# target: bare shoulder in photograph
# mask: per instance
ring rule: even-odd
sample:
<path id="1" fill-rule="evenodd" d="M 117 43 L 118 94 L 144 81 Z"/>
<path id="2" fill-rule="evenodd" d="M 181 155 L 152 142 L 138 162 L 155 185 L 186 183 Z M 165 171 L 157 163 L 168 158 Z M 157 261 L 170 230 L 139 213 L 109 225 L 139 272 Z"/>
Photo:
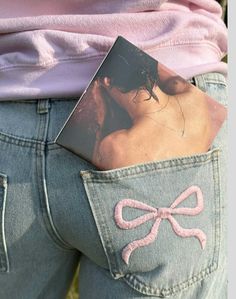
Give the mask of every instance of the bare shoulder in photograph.
<path id="1" fill-rule="evenodd" d="M 59 143 L 68 147 L 74 152 L 82 156 L 100 169 L 112 169 L 136 164 L 206 152 L 210 147 L 212 141 L 225 117 L 226 112 L 224 107 L 214 101 L 210 97 L 137 47 L 127 41 L 123 38 L 119 37 L 103 62 L 69 120 L 64 128 L 63 135 L 59 136 Z"/>

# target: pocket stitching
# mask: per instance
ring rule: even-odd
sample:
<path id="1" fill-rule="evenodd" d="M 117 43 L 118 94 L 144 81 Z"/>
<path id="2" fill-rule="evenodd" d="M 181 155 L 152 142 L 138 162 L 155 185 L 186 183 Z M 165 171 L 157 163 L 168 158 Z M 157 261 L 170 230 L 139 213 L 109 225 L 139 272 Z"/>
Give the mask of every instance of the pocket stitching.
<path id="1" fill-rule="evenodd" d="M 221 218 L 220 203 L 221 195 L 219 185 L 220 181 L 219 160 L 217 159 L 212 159 L 213 173 L 214 186 L 215 204 L 215 213 L 218 217 L 215 217 L 214 226 L 215 231 L 214 242 L 214 251 L 212 263 L 207 267 L 197 274 L 180 283 L 173 286 L 167 289 L 154 288 L 145 283 L 132 274 L 126 274 L 123 278 L 129 285 L 138 291 L 144 292 L 143 288 L 145 288 L 145 294 L 150 295 L 156 295 L 165 297 L 176 293 L 182 290 L 186 289 L 196 282 L 202 280 L 213 272 L 218 268 L 218 264 L 220 247 L 220 226 Z"/>
<path id="2" fill-rule="evenodd" d="M 97 201 L 93 202 L 92 201 L 88 201 L 92 211 L 95 209 L 93 208 L 95 208 L 99 215 L 100 219 L 100 221 L 98 221 L 97 216 L 94 212 L 93 215 L 99 235 L 99 237 L 103 246 L 103 249 L 107 258 L 107 261 L 109 265 L 109 269 L 111 274 L 115 279 L 124 275 L 120 275 L 120 271 L 118 271 L 116 260 L 116 258 L 111 259 L 107 251 L 109 250 L 112 254 L 113 255 L 115 251 L 113 247 L 111 240 L 110 242 L 110 237 L 111 233 L 108 226 L 106 224 L 102 219 L 104 218 L 101 211 L 105 208 L 104 207 L 102 203 L 102 210 Z M 87 184 L 84 185 L 87 194 L 91 194 L 90 193 L 87 187 Z M 96 196 L 98 197 L 97 191 L 96 191 L 94 187 L 93 192 L 95 191 Z"/>
<path id="3" fill-rule="evenodd" d="M 145 283 L 132 274 L 126 274 L 123 278 L 130 286 L 138 291 L 143 293 L 147 295 L 156 295 L 165 297 L 168 296 L 173 295 L 185 289 L 186 289 L 195 283 L 203 279 L 209 275 L 214 271 L 217 269 L 217 265 L 215 262 L 210 265 L 197 274 L 167 289 L 154 288 Z M 135 283 L 140 285 L 136 287 Z M 133 281 L 133 285 L 132 283 L 131 281 Z M 145 287 L 145 292 L 144 290 Z"/>
<path id="4" fill-rule="evenodd" d="M 182 169 L 193 167 L 192 168 L 209 163 L 218 159 L 220 148 L 213 148 L 213 149 L 203 154 L 180 157 L 171 159 L 144 163 L 140 164 L 133 165 L 126 167 L 118 168 L 106 171 L 94 170 L 95 169 L 89 170 L 84 170 L 80 171 L 80 175 L 84 178 L 83 179 L 89 182 L 100 182 L 105 183 L 105 181 L 112 181 L 125 179 L 126 177 L 133 178 L 137 176 L 144 175 L 148 173 L 151 173 L 155 171 L 159 172 L 170 169 L 170 170 L 179 168 Z"/>
<path id="5" fill-rule="evenodd" d="M 3 182 L 2 186 L 0 186 L 3 190 L 1 191 L 3 192 L 1 208 L 0 220 L 1 228 L 1 237 L 0 244 L 2 248 L 1 249 L 0 255 L 1 259 L 0 264 L 0 272 L 9 272 L 9 262 L 7 248 L 5 234 L 5 208 L 6 204 L 7 188 L 7 177 L 5 174 L 1 173 L 0 174 L 1 179 L 2 177 Z"/>
<path id="6" fill-rule="evenodd" d="M 204 278 L 217 269 L 218 265 L 219 246 L 220 234 L 218 227 L 220 224 L 220 208 L 219 203 L 220 199 L 220 195 L 217 191 L 217 185 L 219 181 L 219 156 L 220 148 L 216 148 L 203 154 L 197 162 L 190 159 L 187 160 L 184 166 L 182 165 L 164 167 L 160 169 L 157 168 L 153 169 L 146 169 L 146 173 L 138 172 L 135 176 L 140 175 L 139 176 L 156 171 L 165 170 L 169 168 L 172 170 L 181 167 L 181 170 L 188 168 L 188 169 L 198 167 L 196 166 L 212 163 L 212 173 L 214 184 L 214 192 L 215 198 L 214 203 L 215 219 L 213 223 L 215 231 L 212 246 L 214 246 L 213 253 L 213 257 L 212 261 L 208 260 L 208 266 L 200 271 L 199 273 L 188 278 L 188 279 L 170 287 L 165 289 L 150 286 L 140 280 L 133 274 L 128 273 L 124 275 L 119 267 L 117 256 L 118 254 L 114 249 L 111 240 L 112 233 L 106 223 L 107 219 L 102 221 L 100 220 L 107 216 L 101 212 L 105 209 L 103 201 L 91 201 L 91 205 L 95 207 L 97 212 L 99 211 L 99 222 L 95 216 L 95 218 L 99 235 L 103 245 L 104 250 L 106 254 L 110 272 L 114 279 L 122 278 L 134 289 L 148 295 L 156 295 L 167 296 L 189 287 L 196 282 Z M 94 179 L 88 174 L 89 170 L 87 171 L 82 171 L 84 181 L 91 182 L 102 182 L 105 184 L 111 181 L 112 179 L 102 176 L 100 180 Z M 85 184 L 89 196 L 94 195 L 99 199 L 99 195 L 97 189 L 92 187 L 92 191 L 87 189 L 87 184 Z M 99 175 L 99 171 L 98 170 L 95 176 Z M 96 214 L 92 213 L 94 217 Z M 216 224 L 218 220 L 219 225 Z"/>
<path id="7" fill-rule="evenodd" d="M 217 216 L 218 214 L 218 223 L 217 221 L 217 217 L 215 217 L 215 247 L 214 254 L 216 261 L 215 260 L 216 264 L 218 259 L 219 260 L 220 245 L 221 225 L 221 188 L 220 183 L 221 185 L 220 178 L 220 170 L 219 157 L 213 164 L 213 173 L 214 187 L 214 191 L 217 201 L 216 199 L 215 206 L 215 212 Z M 217 241 L 218 238 L 218 243 Z"/>

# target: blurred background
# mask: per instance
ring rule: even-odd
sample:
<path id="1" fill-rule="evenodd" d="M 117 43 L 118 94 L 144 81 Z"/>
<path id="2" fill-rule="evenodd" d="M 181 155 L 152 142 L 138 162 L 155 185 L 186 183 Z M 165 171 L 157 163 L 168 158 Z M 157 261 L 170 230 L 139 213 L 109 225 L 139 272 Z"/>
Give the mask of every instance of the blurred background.
<path id="1" fill-rule="evenodd" d="M 77 287 L 79 267 L 78 268 L 74 277 L 71 287 L 69 291 L 66 299 L 78 299 L 78 289 Z M 226 0 L 214 0 L 217 1 L 222 7 L 222 18 L 228 28 L 228 1 Z M 227 56 L 223 58 L 223 61 L 227 62 Z"/>
<path id="2" fill-rule="evenodd" d="M 222 15 L 222 19 L 223 19 L 227 27 L 228 27 L 228 1 L 226 0 L 217 0 L 217 1 L 222 7 L 222 11 L 223 11 Z M 225 56 L 223 59 L 224 62 L 227 62 L 228 58 L 228 56 Z"/>
<path id="3" fill-rule="evenodd" d="M 217 1 L 222 7 L 223 12 L 222 17 L 222 18 L 224 21 L 226 25 L 227 26 L 228 26 L 227 17 L 228 17 L 227 14 L 228 3 L 227 2 L 229 1 L 225 0 L 217 0 Z"/>

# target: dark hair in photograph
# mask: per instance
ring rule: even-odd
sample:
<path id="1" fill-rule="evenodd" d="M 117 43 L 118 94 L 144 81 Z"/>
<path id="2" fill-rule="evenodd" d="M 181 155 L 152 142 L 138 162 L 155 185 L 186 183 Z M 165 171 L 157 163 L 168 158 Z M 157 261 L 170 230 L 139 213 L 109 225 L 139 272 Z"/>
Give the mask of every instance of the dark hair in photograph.
<path id="1" fill-rule="evenodd" d="M 102 66 L 98 71 L 94 79 L 102 78 L 107 77 L 111 79 L 111 85 L 118 88 L 121 92 L 126 93 L 132 90 L 138 90 L 143 89 L 147 90 L 150 96 L 147 100 L 152 97 L 158 101 L 158 97 L 156 95 L 153 90 L 154 85 L 158 83 L 158 75 L 157 70 L 158 66 L 158 62 L 154 59 L 135 46 L 131 43 L 119 36 L 116 41 L 110 52 L 106 58 Z"/>

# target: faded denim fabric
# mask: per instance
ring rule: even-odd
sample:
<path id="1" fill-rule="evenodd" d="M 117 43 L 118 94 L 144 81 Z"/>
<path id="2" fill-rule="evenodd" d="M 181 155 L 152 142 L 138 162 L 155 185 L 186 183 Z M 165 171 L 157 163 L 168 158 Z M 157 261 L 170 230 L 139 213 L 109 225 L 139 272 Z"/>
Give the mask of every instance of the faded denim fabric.
<path id="1" fill-rule="evenodd" d="M 140 298 L 207 299 L 227 299 L 226 213 L 227 151 L 227 125 L 226 121 L 218 133 L 210 150 L 206 153 L 161 161 L 150 162 L 106 171 L 101 171 L 83 159 L 55 144 L 54 140 L 61 127 L 77 102 L 79 98 L 41 99 L 0 102 L 0 299 L 56 299 L 65 298 L 78 263 L 80 263 L 79 282 L 80 299 L 136 299 Z M 209 73 L 194 77 L 195 85 L 227 107 L 227 85 L 223 75 L 216 73 Z M 198 208 L 197 194 L 193 190 L 201 190 L 203 206 Z M 187 192 L 171 211 L 167 210 L 186 189 Z M 153 229 L 158 215 L 161 220 L 157 229 Z M 121 201 L 124 199 L 135 200 L 139 208 L 135 208 L 133 201 Z M 156 208 L 165 208 L 159 214 L 155 214 Z M 132 221 L 137 218 L 141 220 L 135 226 Z M 134 241 L 144 239 L 137 247 Z M 152 229 L 154 234 L 145 239 Z M 147 213 L 155 213 L 147 219 Z M 119 207 L 124 214 L 121 218 Z M 186 229 L 191 229 L 191 237 Z"/>

